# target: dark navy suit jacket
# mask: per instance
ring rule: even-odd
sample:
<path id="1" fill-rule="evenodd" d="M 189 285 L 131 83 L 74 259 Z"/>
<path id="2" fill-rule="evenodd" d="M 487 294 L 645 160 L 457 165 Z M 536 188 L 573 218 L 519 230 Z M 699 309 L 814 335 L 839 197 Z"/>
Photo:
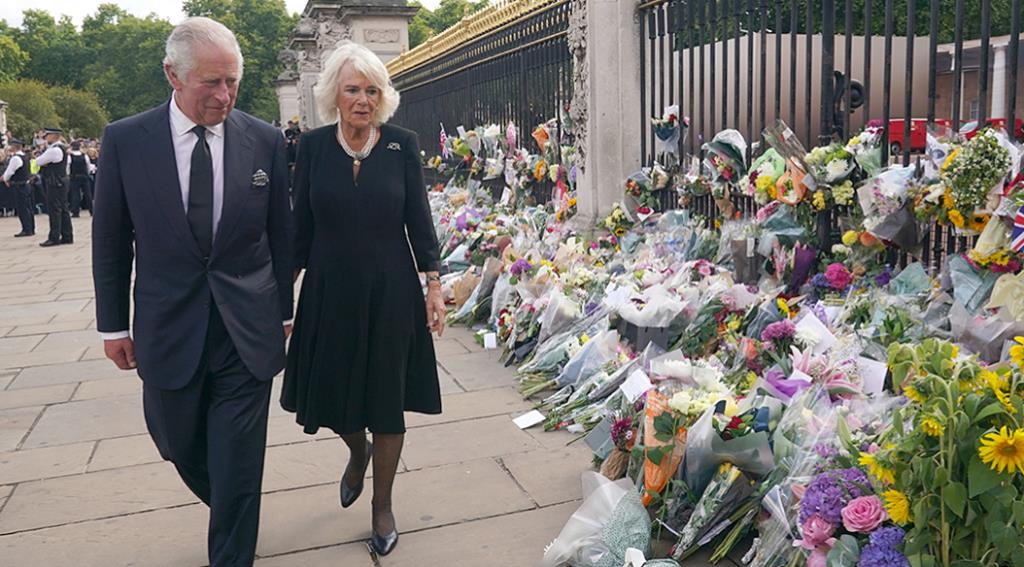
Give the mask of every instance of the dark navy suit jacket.
<path id="1" fill-rule="evenodd" d="M 110 124 L 105 130 L 97 170 L 93 224 L 93 261 L 98 331 L 113 332 L 128 329 L 133 261 L 135 270 L 133 335 L 139 374 L 148 386 L 164 389 L 183 388 L 196 373 L 203 351 L 212 300 L 215 304 L 244 365 L 258 380 L 269 380 L 283 368 L 285 359 L 282 321 L 293 318 L 292 232 L 284 138 L 276 128 L 240 111 L 233 109 L 225 123 L 223 211 L 209 258 L 203 256 L 188 223 L 179 185 L 167 101 L 154 109 Z M 270 180 L 265 183 L 253 175 L 262 170 Z"/>

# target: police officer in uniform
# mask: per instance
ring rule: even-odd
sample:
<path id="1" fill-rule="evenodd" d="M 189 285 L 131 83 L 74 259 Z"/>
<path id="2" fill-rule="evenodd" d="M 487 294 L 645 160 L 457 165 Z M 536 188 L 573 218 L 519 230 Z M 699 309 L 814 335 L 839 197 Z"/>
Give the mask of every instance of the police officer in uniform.
<path id="1" fill-rule="evenodd" d="M 11 138 L 10 145 L 14 152 L 2 177 L 3 182 L 14 190 L 15 196 L 15 208 L 22 227 L 21 232 L 13 236 L 18 237 L 34 236 L 35 232 L 35 222 L 31 188 L 28 183 L 30 178 L 30 166 L 29 159 L 22 150 L 23 145 L 21 141 Z"/>
<path id="2" fill-rule="evenodd" d="M 43 180 L 47 207 L 49 215 L 49 238 L 39 246 L 46 247 L 73 243 L 73 235 L 68 202 L 69 180 L 68 181 L 69 164 L 67 147 L 61 142 L 62 129 L 49 127 L 44 129 L 47 148 L 35 161 L 40 167 L 40 175 Z"/>
<path id="3" fill-rule="evenodd" d="M 83 206 L 91 212 L 92 208 L 92 194 L 89 175 L 93 166 L 88 156 L 81 151 L 81 143 L 77 141 L 71 143 L 71 149 L 69 153 L 70 189 L 69 197 L 71 217 L 77 219 Z"/>

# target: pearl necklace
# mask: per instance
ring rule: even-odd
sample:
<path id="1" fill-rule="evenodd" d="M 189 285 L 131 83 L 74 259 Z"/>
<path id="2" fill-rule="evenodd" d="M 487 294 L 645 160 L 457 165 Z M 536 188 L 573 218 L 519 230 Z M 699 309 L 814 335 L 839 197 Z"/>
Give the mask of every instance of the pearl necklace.
<path id="1" fill-rule="evenodd" d="M 336 134 L 339 142 L 343 149 L 353 160 L 353 165 L 359 168 L 362 160 L 368 157 L 377 141 L 378 131 L 375 126 L 371 126 L 367 140 L 362 149 L 358 151 L 353 150 L 348 144 L 342 131 L 341 125 L 339 123 Z"/>

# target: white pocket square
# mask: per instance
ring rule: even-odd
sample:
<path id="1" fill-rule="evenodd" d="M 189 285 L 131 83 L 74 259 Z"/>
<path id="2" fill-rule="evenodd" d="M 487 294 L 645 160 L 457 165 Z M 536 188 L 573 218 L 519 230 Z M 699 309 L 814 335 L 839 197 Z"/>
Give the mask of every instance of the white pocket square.
<path id="1" fill-rule="evenodd" d="M 256 187 L 263 187 L 269 185 L 269 177 L 266 172 L 261 169 L 256 171 L 253 175 L 252 180 L 252 185 Z"/>
<path id="2" fill-rule="evenodd" d="M 397 142 L 392 142 L 387 145 L 387 149 L 389 150 L 396 151 L 401 151 L 401 145 Z"/>

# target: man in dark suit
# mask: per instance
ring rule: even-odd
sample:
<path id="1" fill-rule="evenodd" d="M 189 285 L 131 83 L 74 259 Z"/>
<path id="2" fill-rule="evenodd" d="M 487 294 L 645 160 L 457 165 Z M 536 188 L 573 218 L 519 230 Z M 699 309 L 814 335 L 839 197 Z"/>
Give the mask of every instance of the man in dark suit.
<path id="1" fill-rule="evenodd" d="M 233 33 L 222 25 L 206 18 L 191 18 L 178 25 L 167 40 L 164 71 L 174 90 L 171 100 L 151 110 L 110 124 L 105 131 L 98 166 L 93 224 L 93 257 L 98 329 L 103 335 L 105 354 L 123 370 L 136 369 L 144 384 L 143 404 L 149 432 L 164 459 L 172 461 L 186 485 L 210 508 L 209 557 L 212 567 L 252 565 L 256 546 L 271 380 L 284 366 L 284 344 L 292 318 L 292 258 L 288 176 L 283 135 L 270 125 L 234 109 L 243 60 Z M 128 332 L 133 258 L 135 269 L 133 341 Z"/>

